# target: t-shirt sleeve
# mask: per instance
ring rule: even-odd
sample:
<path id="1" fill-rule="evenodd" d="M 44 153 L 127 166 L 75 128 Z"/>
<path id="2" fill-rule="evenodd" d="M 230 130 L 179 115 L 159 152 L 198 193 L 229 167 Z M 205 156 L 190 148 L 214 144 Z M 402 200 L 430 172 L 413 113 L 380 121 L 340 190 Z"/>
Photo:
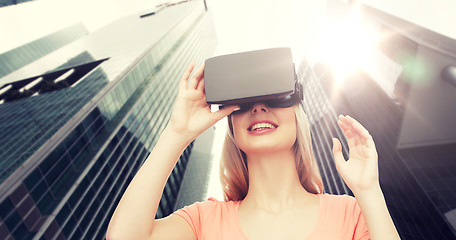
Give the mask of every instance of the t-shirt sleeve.
<path id="1" fill-rule="evenodd" d="M 201 202 L 197 202 L 193 204 L 180 209 L 174 212 L 173 214 L 180 216 L 185 219 L 192 229 L 197 239 L 201 239 L 202 229 L 202 223 L 205 216 L 215 205 L 215 199 L 210 198 L 208 201 Z"/>
<path id="2" fill-rule="evenodd" d="M 353 211 L 352 212 L 353 214 L 354 228 L 355 226 L 353 239 L 356 240 L 366 240 L 370 239 L 370 237 L 367 226 L 365 221 L 361 210 L 356 199 L 351 198 L 353 199 L 351 204 L 353 207 L 352 206 Z"/>

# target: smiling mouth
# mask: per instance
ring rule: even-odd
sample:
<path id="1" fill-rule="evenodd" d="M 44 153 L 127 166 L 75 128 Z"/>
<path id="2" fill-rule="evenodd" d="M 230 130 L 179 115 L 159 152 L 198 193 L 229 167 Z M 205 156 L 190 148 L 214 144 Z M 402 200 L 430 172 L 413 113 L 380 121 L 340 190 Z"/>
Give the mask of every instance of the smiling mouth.
<path id="1" fill-rule="evenodd" d="M 248 128 L 248 131 L 258 131 L 266 129 L 274 129 L 278 127 L 270 123 L 256 123 L 258 124 L 253 124 L 252 126 Z"/>

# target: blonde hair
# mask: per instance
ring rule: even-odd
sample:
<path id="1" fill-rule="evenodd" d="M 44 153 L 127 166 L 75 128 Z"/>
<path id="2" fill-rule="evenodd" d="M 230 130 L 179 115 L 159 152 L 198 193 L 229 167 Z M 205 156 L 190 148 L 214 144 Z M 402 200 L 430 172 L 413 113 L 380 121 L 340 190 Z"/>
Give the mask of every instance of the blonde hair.
<path id="1" fill-rule="evenodd" d="M 247 194 L 249 186 L 249 176 L 246 155 L 238 148 L 234 139 L 231 115 L 227 119 L 229 127 L 226 135 L 222 153 L 220 168 L 220 178 L 224 194 L 225 201 L 236 201 L 244 199 Z M 301 104 L 297 104 L 294 106 L 297 128 L 296 141 L 293 146 L 295 157 L 296 169 L 298 173 L 301 184 L 308 192 L 316 194 L 322 193 L 323 187 L 321 177 L 314 156 L 311 143 L 312 143 L 308 121 Z"/>

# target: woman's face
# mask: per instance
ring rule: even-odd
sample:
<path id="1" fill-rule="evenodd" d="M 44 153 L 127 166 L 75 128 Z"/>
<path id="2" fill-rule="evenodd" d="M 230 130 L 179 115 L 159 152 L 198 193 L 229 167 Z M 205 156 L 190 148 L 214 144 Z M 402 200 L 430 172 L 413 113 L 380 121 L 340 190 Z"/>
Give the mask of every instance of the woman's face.
<path id="1" fill-rule="evenodd" d="M 256 103 L 252 108 L 245 112 L 232 114 L 232 121 L 234 136 L 237 146 L 248 155 L 251 154 L 262 154 L 272 152 L 287 150 L 291 149 L 296 140 L 296 120 L 293 106 L 286 108 L 270 108 L 266 105 L 262 103 Z"/>

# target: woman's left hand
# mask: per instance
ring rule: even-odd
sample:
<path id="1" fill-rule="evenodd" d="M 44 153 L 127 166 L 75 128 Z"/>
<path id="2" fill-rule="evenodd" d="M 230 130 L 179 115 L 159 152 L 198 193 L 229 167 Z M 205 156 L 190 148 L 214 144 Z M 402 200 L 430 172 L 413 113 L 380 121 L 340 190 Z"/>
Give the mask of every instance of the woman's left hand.
<path id="1" fill-rule="evenodd" d="M 356 120 L 348 116 L 339 115 L 338 124 L 343 131 L 348 141 L 349 153 L 349 158 L 346 162 L 342 153 L 342 146 L 338 139 L 333 138 L 333 151 L 336 167 L 339 173 L 352 192 L 356 195 L 366 191 L 375 190 L 379 189 L 378 157 L 375 145 L 372 137 L 366 129 Z"/>

